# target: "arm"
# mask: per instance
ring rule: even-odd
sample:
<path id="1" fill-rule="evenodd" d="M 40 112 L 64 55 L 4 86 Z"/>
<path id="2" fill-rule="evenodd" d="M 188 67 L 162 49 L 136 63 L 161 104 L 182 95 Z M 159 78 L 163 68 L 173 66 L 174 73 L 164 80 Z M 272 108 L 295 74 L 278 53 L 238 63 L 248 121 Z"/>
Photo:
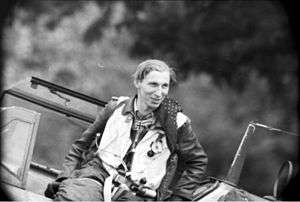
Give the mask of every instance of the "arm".
<path id="1" fill-rule="evenodd" d="M 198 139 L 192 129 L 191 122 L 187 117 L 185 121 L 178 129 L 178 134 L 179 158 L 183 160 L 185 165 L 184 169 L 180 178 L 177 182 L 174 188 L 174 197 L 178 196 L 178 197 L 189 200 L 192 200 L 192 193 L 197 187 L 200 181 L 201 181 L 206 170 L 207 160 L 207 156 L 199 142 Z"/>
<path id="2" fill-rule="evenodd" d="M 116 107 L 117 103 L 116 101 L 110 101 L 97 115 L 96 119 L 95 120 L 82 134 L 81 138 L 77 139 L 72 145 L 70 150 L 66 157 L 63 165 L 62 172 L 57 178 L 56 181 L 61 181 L 69 177 L 73 170 L 74 170 L 80 166 L 82 160 L 82 153 L 88 150 L 96 135 L 96 133 L 100 132 L 102 133 L 105 127 L 105 125 L 109 117 L 113 112 L 115 107 Z"/>

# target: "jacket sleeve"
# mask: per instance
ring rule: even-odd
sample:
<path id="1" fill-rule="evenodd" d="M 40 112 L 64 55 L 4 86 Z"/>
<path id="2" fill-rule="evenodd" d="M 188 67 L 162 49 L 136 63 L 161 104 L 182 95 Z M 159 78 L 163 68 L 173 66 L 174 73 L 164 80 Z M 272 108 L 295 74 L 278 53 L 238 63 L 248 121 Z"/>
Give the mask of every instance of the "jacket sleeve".
<path id="1" fill-rule="evenodd" d="M 199 184 L 203 178 L 204 174 L 206 170 L 207 162 L 208 161 L 207 156 L 203 148 L 200 144 L 197 137 L 193 131 L 191 125 L 191 121 L 188 119 L 178 130 L 178 146 L 179 152 L 178 150 L 179 157 L 183 162 L 178 163 L 184 163 L 184 168 L 182 173 L 173 190 L 174 196 L 178 196 L 185 199 L 192 200 L 192 195 L 195 190 L 199 185 Z"/>
<path id="2" fill-rule="evenodd" d="M 89 148 L 96 136 L 96 133 L 100 132 L 101 133 L 103 132 L 107 121 L 110 116 L 113 112 L 117 104 L 116 101 L 110 101 L 97 115 L 96 119 L 95 120 L 82 134 L 81 138 L 78 139 L 73 143 L 69 152 L 66 156 L 62 167 L 62 171 L 58 176 L 56 180 L 57 181 L 61 181 L 69 177 L 74 169 L 77 169 L 80 165 L 82 160 L 82 153 L 88 150 Z"/>

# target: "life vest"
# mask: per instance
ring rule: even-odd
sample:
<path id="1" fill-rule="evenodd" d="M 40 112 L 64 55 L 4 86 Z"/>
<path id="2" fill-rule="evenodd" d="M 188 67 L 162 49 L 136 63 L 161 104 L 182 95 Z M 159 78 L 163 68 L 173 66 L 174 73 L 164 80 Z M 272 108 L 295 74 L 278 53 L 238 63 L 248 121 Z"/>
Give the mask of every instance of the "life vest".
<path id="1" fill-rule="evenodd" d="M 156 128 L 154 128 L 149 130 L 135 148 L 135 153 L 133 157 L 130 173 L 132 180 L 136 180 L 138 181 L 143 178 L 146 178 L 146 182 L 145 186 L 155 190 L 157 189 L 166 173 L 167 162 L 171 153 L 167 142 L 167 138 L 165 132 Z M 120 105 L 122 106 L 117 107 L 108 120 L 105 127 L 97 152 L 98 157 L 101 159 L 105 168 L 112 177 L 117 173 L 116 168 L 123 163 L 123 159 L 131 144 L 130 134 L 133 121 L 130 114 L 125 115 L 121 114 L 125 104 Z M 177 127 L 179 128 L 188 119 L 185 115 L 179 112 L 177 115 Z M 159 151 L 152 156 L 147 155 L 152 146 L 153 148 L 153 144 L 159 147 Z"/>

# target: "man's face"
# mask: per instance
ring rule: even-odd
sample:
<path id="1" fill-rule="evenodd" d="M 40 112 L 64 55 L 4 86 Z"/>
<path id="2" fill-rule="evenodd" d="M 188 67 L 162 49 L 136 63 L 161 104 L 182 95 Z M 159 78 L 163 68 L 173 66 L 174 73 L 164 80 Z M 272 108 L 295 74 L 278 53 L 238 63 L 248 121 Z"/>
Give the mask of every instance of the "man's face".
<path id="1" fill-rule="evenodd" d="M 170 73 L 167 71 L 160 72 L 158 71 L 152 71 L 141 81 L 137 81 L 135 84 L 138 94 L 138 101 L 143 109 L 147 111 L 152 111 L 156 109 L 161 103 L 165 97 L 168 93 L 169 89 L 170 77 Z"/>

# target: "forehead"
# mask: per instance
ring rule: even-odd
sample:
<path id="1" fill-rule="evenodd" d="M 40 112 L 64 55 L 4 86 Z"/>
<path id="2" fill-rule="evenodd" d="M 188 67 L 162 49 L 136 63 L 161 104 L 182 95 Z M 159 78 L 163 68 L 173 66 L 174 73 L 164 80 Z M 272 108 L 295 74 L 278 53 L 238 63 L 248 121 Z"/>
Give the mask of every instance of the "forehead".
<path id="1" fill-rule="evenodd" d="M 165 83 L 169 83 L 170 81 L 170 72 L 168 71 L 151 71 L 151 72 L 147 74 L 143 80 L 143 81 L 148 82 L 154 82 Z"/>

